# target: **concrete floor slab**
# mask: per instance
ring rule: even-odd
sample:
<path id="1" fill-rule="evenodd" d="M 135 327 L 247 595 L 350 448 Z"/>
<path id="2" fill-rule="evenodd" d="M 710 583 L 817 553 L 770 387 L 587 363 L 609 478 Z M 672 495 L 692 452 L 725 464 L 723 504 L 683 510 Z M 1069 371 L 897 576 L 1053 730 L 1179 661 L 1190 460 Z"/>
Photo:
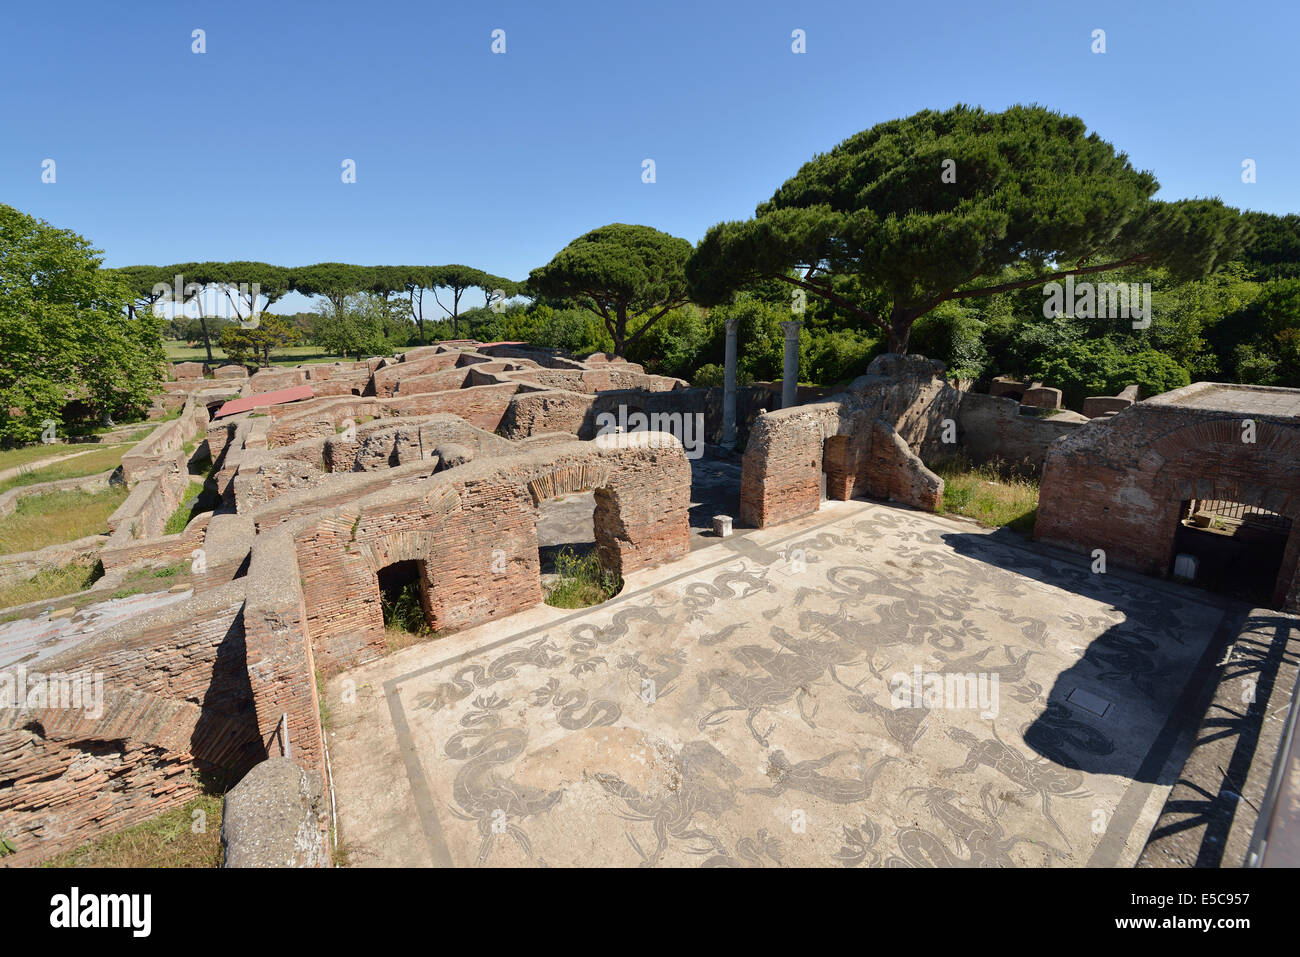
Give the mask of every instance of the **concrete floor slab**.
<path id="1" fill-rule="evenodd" d="M 422 645 L 338 675 L 327 683 L 328 738 L 340 833 L 353 865 L 615 865 L 1128 866 L 1137 858 L 1191 741 L 1180 705 L 1211 654 L 1225 605 L 1205 593 L 1148 579 L 1091 573 L 1085 561 L 956 520 L 870 502 L 828 502 L 816 516 L 698 548 L 671 566 L 630 575 L 618 597 L 596 608 L 567 612 L 546 606 Z"/>

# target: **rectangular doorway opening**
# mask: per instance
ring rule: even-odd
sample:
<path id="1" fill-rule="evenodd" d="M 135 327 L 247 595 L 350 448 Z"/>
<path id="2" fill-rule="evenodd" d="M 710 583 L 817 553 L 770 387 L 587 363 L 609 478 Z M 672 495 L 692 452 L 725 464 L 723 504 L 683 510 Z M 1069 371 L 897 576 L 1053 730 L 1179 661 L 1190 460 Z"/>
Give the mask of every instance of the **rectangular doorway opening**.
<path id="1" fill-rule="evenodd" d="M 1270 605 L 1293 523 L 1287 517 L 1259 507 L 1238 502 L 1193 499 L 1183 502 L 1175 542 L 1175 564 L 1179 555 L 1191 555 L 1195 560 L 1196 571 L 1193 583 L 1209 590 L 1260 605 Z"/>

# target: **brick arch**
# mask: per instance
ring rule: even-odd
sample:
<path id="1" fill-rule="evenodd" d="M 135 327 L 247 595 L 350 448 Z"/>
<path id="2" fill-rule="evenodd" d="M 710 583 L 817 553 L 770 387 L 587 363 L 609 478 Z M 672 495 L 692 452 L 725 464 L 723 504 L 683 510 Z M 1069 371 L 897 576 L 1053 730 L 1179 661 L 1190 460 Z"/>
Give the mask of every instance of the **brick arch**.
<path id="1" fill-rule="evenodd" d="M 608 464 L 597 460 L 561 466 L 528 480 L 526 486 L 536 507 L 542 502 L 570 494 L 592 491 L 611 484 L 612 472 Z"/>
<path id="2" fill-rule="evenodd" d="M 565 495 L 591 491 L 596 494 L 592 528 L 601 567 L 620 576 L 684 556 L 689 550 L 690 469 L 680 444 L 661 448 L 652 445 L 654 433 L 642 432 L 619 437 L 623 442 L 610 441 L 602 455 L 569 461 L 526 480 L 525 485 L 535 508 L 542 502 Z"/>
<path id="3" fill-rule="evenodd" d="M 1224 452 L 1244 449 L 1242 423 L 1254 417 L 1239 415 L 1219 417 L 1176 428 L 1162 435 L 1148 446 L 1141 456 L 1140 467 L 1145 471 L 1158 471 L 1169 461 L 1191 453 L 1203 455 L 1209 450 Z M 1295 460 L 1300 459 L 1300 432 L 1267 421 L 1255 419 L 1255 442 L 1251 447 L 1251 451 L 1282 456 Z"/>

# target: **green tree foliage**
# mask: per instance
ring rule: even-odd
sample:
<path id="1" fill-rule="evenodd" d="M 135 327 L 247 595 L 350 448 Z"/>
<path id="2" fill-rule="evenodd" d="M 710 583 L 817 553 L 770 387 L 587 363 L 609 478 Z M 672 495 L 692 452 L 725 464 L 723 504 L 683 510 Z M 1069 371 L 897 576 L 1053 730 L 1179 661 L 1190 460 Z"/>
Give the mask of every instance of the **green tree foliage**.
<path id="1" fill-rule="evenodd" d="M 1218 327 L 1216 341 L 1220 349 L 1229 352 L 1228 365 L 1238 382 L 1275 386 L 1300 387 L 1300 278 L 1275 280 L 1264 284 L 1255 298 L 1242 308 L 1225 318 Z"/>
<path id="2" fill-rule="evenodd" d="M 724 302 L 738 289 L 764 279 L 778 279 L 826 299 L 887 336 L 890 351 L 906 352 L 913 322 L 943 303 L 985 297 L 1042 284 L 1067 274 L 1084 275 L 1136 264 L 1162 264 L 1181 279 L 1207 275 L 1233 254 L 1249 231 L 1236 212 L 1215 200 L 1153 201 L 1158 184 L 1152 173 L 1135 171 L 1124 155 L 1086 129 L 1082 121 L 1037 107 L 1017 106 L 1000 114 L 961 105 L 945 112 L 926 111 L 878 125 L 811 159 L 746 221 L 721 223 L 709 230 L 686 267 L 693 300 L 706 305 Z M 1003 273 L 1015 266 L 1024 274 L 1008 282 Z"/>
<path id="3" fill-rule="evenodd" d="M 128 309 L 133 291 L 119 274 L 100 268 L 100 254 L 82 237 L 0 203 L 0 355 L 0 439 L 8 443 L 37 441 L 47 419 L 62 423 L 65 405 L 76 399 L 96 415 L 128 416 L 142 412 L 157 389 L 165 363 L 161 340 L 161 322 L 150 313 L 134 314 Z"/>
<path id="4" fill-rule="evenodd" d="M 1043 353 L 1028 369 L 1030 375 L 1062 390 L 1067 406 L 1079 409 L 1085 397 L 1114 395 L 1130 384 L 1138 384 L 1144 398 L 1187 385 L 1190 381 L 1187 371 L 1168 355 L 1148 348 L 1125 354 L 1114 341 L 1107 339 L 1093 339 L 1080 341 L 1059 341 Z"/>
<path id="5" fill-rule="evenodd" d="M 572 241 L 545 266 L 532 270 L 527 285 L 535 294 L 568 299 L 601 317 L 612 341 L 614 354 L 621 356 L 664 316 L 687 301 L 684 266 L 692 251 L 689 242 L 646 226 L 616 223 L 595 229 Z"/>
<path id="6" fill-rule="evenodd" d="M 472 267 L 457 264 L 432 267 L 429 282 L 437 304 L 451 320 L 453 338 L 460 338 L 460 320 L 461 298 L 469 290 L 478 288 L 484 292 L 486 306 L 490 306 L 494 299 L 494 292 L 506 286 L 515 287 L 514 283 Z M 438 292 L 440 288 L 446 290 L 450 307 L 442 302 Z"/>
<path id="7" fill-rule="evenodd" d="M 300 331 L 282 317 L 263 312 L 258 318 L 257 326 L 245 327 L 235 321 L 223 328 L 220 340 L 222 349 L 232 361 L 242 364 L 254 362 L 263 367 L 270 365 L 272 354 L 275 350 L 296 344 L 301 338 Z"/>
<path id="8" fill-rule="evenodd" d="M 576 356 L 589 355 L 596 352 L 610 352 L 613 347 L 612 340 L 599 317 L 581 308 L 555 308 L 546 303 L 535 303 L 528 307 L 517 306 L 507 309 L 501 316 L 502 321 L 491 338 L 509 341 L 524 341 L 540 346 L 562 350 Z M 487 337 L 476 331 L 475 335 L 482 339 Z"/>
<path id="9" fill-rule="evenodd" d="M 410 324 L 406 319 L 401 306 L 373 293 L 361 293 L 345 297 L 341 310 L 336 311 L 331 299 L 318 304 L 316 325 L 313 334 L 315 341 L 328 352 L 342 356 L 350 356 L 358 360 L 373 356 L 391 355 L 409 344 Z"/>
<path id="10" fill-rule="evenodd" d="M 323 297 L 331 305 L 335 316 L 344 314 L 347 299 L 368 289 L 376 278 L 368 273 L 368 267 L 339 263 L 321 263 L 288 270 L 290 288 L 303 295 Z"/>
<path id="11" fill-rule="evenodd" d="M 1300 278 L 1300 215 L 1292 214 L 1281 216 L 1248 210 L 1242 214 L 1244 221 L 1251 227 L 1252 235 L 1246 244 L 1242 258 L 1254 278 L 1261 280 L 1288 278 Z"/>
<path id="12" fill-rule="evenodd" d="M 959 379 L 979 380 L 987 372 L 991 359 L 984 341 L 985 323 L 979 310 L 967 307 L 955 302 L 947 302 L 922 317 L 914 324 L 910 340 L 913 351 L 944 362 L 950 375 Z"/>
<path id="13" fill-rule="evenodd" d="M 699 364 L 697 357 L 715 336 L 704 311 L 691 303 L 671 311 L 629 347 L 626 357 L 631 361 L 641 363 L 648 373 L 689 379 Z"/>
<path id="14" fill-rule="evenodd" d="M 792 318 L 787 305 L 775 303 L 757 293 L 741 293 L 733 302 L 710 309 L 709 319 L 712 330 L 710 350 L 703 357 L 711 363 L 722 364 L 725 358 L 725 324 L 728 319 L 737 320 L 737 368 L 739 380 L 747 382 L 778 380 L 783 373 L 784 333 L 781 323 Z M 801 348 L 811 336 L 805 329 L 801 334 Z"/>

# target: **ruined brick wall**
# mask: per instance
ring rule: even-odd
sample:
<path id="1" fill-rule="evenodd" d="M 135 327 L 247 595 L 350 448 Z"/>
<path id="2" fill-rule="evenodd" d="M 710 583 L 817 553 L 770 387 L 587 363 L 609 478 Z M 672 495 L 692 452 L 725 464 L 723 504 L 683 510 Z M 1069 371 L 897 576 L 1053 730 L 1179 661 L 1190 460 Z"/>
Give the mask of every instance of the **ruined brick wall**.
<path id="1" fill-rule="evenodd" d="M 976 462 L 999 460 L 1012 463 L 1026 462 L 1041 470 L 1049 448 L 1053 442 L 1077 429 L 1083 423 L 1058 417 L 1041 418 L 1019 414 L 1019 403 L 1012 399 L 968 392 L 963 393 L 957 420 L 962 449 Z"/>
<path id="2" fill-rule="evenodd" d="M 147 539 L 116 542 L 112 540 L 104 546 L 99 556 L 106 571 L 118 568 L 126 568 L 145 563 L 170 563 L 191 559 L 193 550 L 203 546 L 207 527 L 212 517 L 209 512 L 195 517 L 182 532 L 165 536 L 155 536 Z"/>
<path id="3" fill-rule="evenodd" d="M 208 419 L 206 406 L 193 395 L 188 401 L 180 417 L 157 427 L 145 439 L 138 443 L 123 456 L 122 463 L 123 475 L 128 484 L 134 484 L 151 469 L 174 456 L 187 442 L 207 429 Z"/>
<path id="4" fill-rule="evenodd" d="M 185 610 L 174 606 L 118 626 L 32 668 L 45 673 L 85 673 L 102 678 L 103 710 L 98 716 L 84 708 L 50 707 L 54 702 L 29 699 L 22 707 L 0 707 L 0 830 L 19 850 L 2 862 L 9 866 L 29 864 L 182 804 L 198 793 L 196 771 L 236 780 L 261 757 L 246 666 L 239 587 L 228 585 L 189 602 Z"/>
<path id="5" fill-rule="evenodd" d="M 293 368 L 284 370 L 272 369 L 260 370 L 250 377 L 245 387 L 244 394 L 249 395 L 285 389 L 305 384 L 307 379 L 306 371 L 302 368 Z"/>
<path id="6" fill-rule="evenodd" d="M 294 536 L 307 616 L 306 624 L 318 666 L 327 671 L 348 667 L 380 654 L 384 637 L 377 572 L 393 562 L 410 560 L 422 563 L 426 611 L 435 630 L 457 630 L 530 607 L 542 601 L 536 522 L 536 503 L 560 495 L 596 489 L 596 540 L 603 567 L 620 575 L 683 556 L 689 549 L 689 463 L 681 446 L 667 441 L 662 448 L 651 448 L 644 437 L 630 437 L 622 443 L 558 443 L 541 450 L 475 462 L 413 482 L 391 485 L 324 512 L 291 521 L 283 527 Z"/>
<path id="7" fill-rule="evenodd" d="M 827 401 L 770 412 L 759 416 L 752 427 L 742 464 L 740 519 L 745 523 L 761 528 L 815 512 L 820 506 L 824 474 L 826 496 L 843 500 L 862 493 L 934 511 L 941 502 L 943 482 L 923 465 L 922 454 L 936 455 L 942 447 L 943 421 L 956 415 L 961 395 L 941 378 L 942 367 L 921 357 L 880 356 L 850 390 Z"/>
<path id="8" fill-rule="evenodd" d="M 414 375 L 404 375 L 395 382 L 394 395 L 402 397 L 419 394 L 461 389 L 470 384 L 470 370 L 463 368 L 452 368 L 447 370 Z"/>
<path id="9" fill-rule="evenodd" d="M 591 431 L 589 424 L 595 419 L 592 410 L 596 396 L 569 391 L 549 390 L 520 393 L 512 397 L 500 423 L 500 432 L 512 440 L 543 432 L 567 432 L 577 436 L 585 430 Z"/>
<path id="10" fill-rule="evenodd" d="M 476 346 L 476 351 L 484 355 L 499 358 L 521 359 L 531 361 L 544 368 L 580 370 L 584 368 L 584 363 L 570 357 L 561 355 L 554 350 L 522 344 L 513 344 L 501 343 Z"/>
<path id="11" fill-rule="evenodd" d="M 466 389 L 415 395 L 408 397 L 399 396 L 388 401 L 389 408 L 398 413 L 409 416 L 436 413 L 447 413 L 458 415 L 473 426 L 491 432 L 497 431 L 511 399 L 522 387 L 517 383 L 504 383 L 499 385 L 487 385 Z"/>
<path id="12" fill-rule="evenodd" d="M 680 379 L 647 374 L 615 365 L 609 365 L 599 369 L 583 370 L 558 370 L 540 369 L 511 374 L 511 378 L 540 385 L 545 388 L 587 393 L 593 393 L 613 390 L 640 389 L 649 392 L 671 391 L 678 388 L 686 388 L 689 384 Z"/>
<path id="13" fill-rule="evenodd" d="M 373 374 L 373 394 L 379 397 L 391 397 L 397 390 L 398 383 L 404 378 L 411 378 L 428 373 L 440 372 L 456 368 L 461 357 L 457 352 L 445 352 L 409 358 L 405 362 L 395 363 L 378 370 Z"/>
<path id="14" fill-rule="evenodd" d="M 1274 604 L 1296 610 L 1296 574 L 1300 535 L 1300 423 L 1292 416 L 1251 412 L 1250 405 L 1255 396 L 1297 391 L 1196 384 L 1129 407 L 1107 420 L 1093 420 L 1051 446 L 1042 474 L 1035 538 L 1087 553 L 1104 549 L 1108 564 L 1164 576 L 1171 566 L 1182 503 L 1192 498 L 1246 503 L 1291 517 L 1292 530 L 1274 592 Z M 1202 398 L 1224 390 L 1240 395 L 1241 411 L 1197 406 Z M 1243 421 L 1255 422 L 1255 443 L 1243 443 Z"/>
<path id="15" fill-rule="evenodd" d="M 323 783 L 325 778 L 323 733 L 321 729 L 315 676 L 317 666 L 308 632 L 308 607 L 304 599 L 304 570 L 298 564 L 298 553 L 289 533 L 275 533 L 258 539 L 253 548 L 245 584 L 243 619 L 247 645 L 248 679 L 263 757 L 281 753 L 285 741 L 281 721 L 286 719 L 288 748 L 293 761 L 315 773 Z"/>
<path id="16" fill-rule="evenodd" d="M 703 415 L 704 441 L 717 445 L 722 439 L 723 391 L 720 387 L 651 392 L 629 389 L 593 394 L 556 390 L 521 393 L 512 398 L 500 426 L 501 434 L 513 439 L 549 432 L 569 432 L 584 440 L 594 438 L 598 431 L 597 416 L 605 412 L 617 417 L 620 407 L 649 414 L 661 413 Z M 744 443 L 754 420 L 780 400 L 768 390 L 759 388 L 738 388 L 737 393 L 737 434 L 739 442 Z"/>

